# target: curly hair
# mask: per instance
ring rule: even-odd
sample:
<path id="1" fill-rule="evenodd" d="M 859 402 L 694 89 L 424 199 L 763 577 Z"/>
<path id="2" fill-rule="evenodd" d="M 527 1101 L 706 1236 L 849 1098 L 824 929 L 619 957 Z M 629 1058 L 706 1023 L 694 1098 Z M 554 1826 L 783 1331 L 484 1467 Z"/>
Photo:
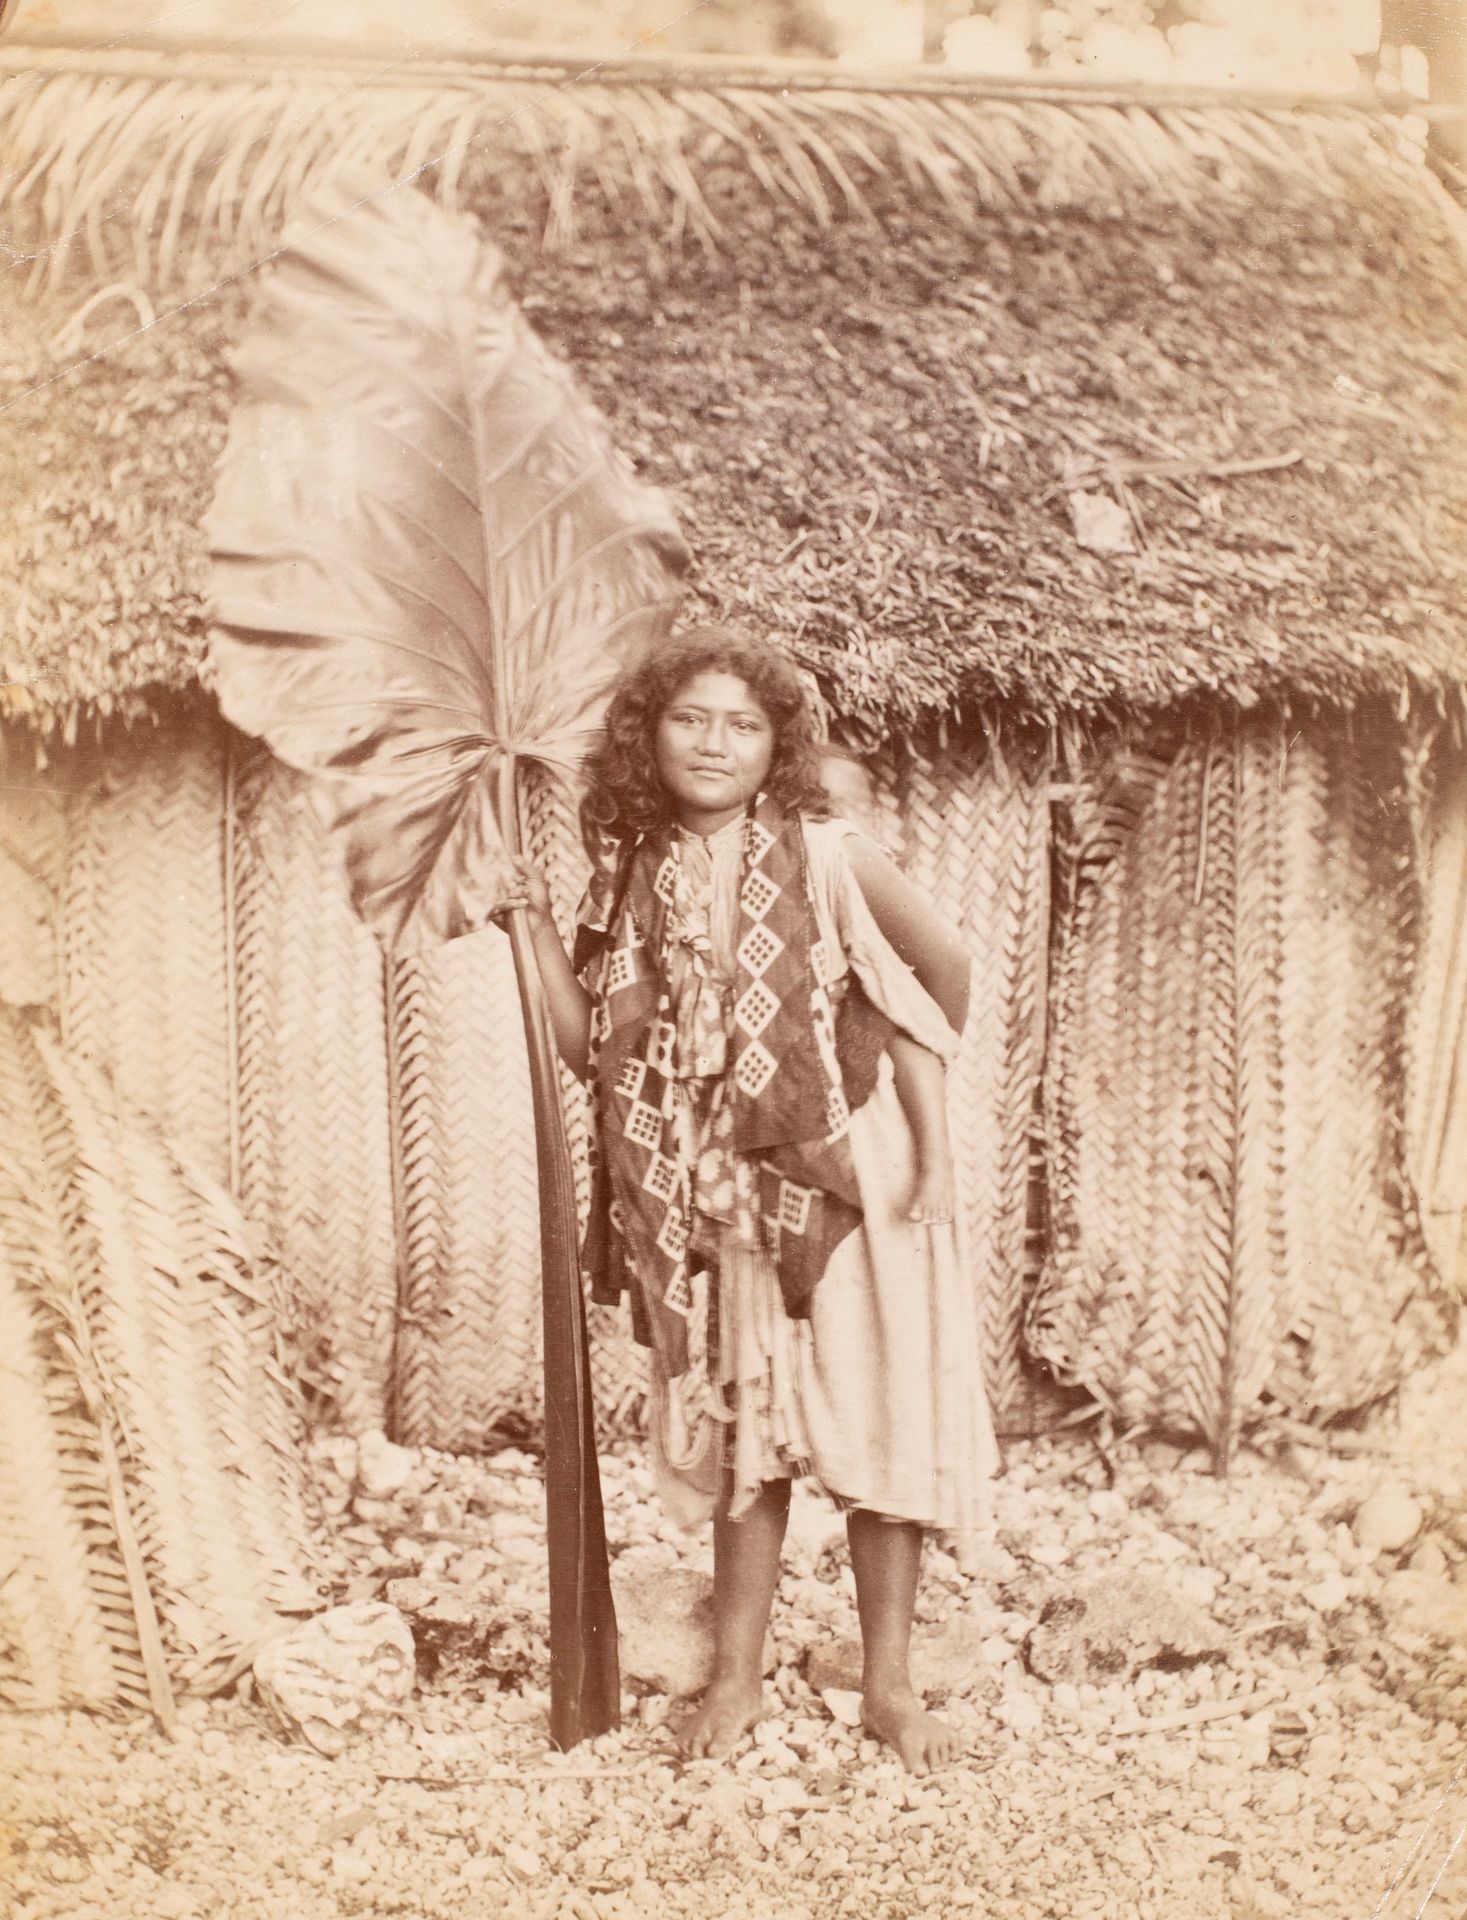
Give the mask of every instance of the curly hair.
<path id="1" fill-rule="evenodd" d="M 622 674 L 611 696 L 601 742 L 588 757 L 583 821 L 611 839 L 622 840 L 669 825 L 674 817 L 656 765 L 656 733 L 663 711 L 692 678 L 706 672 L 731 674 L 744 682 L 766 712 L 773 728 L 773 751 L 765 789 L 784 811 L 824 819 L 831 809 L 820 779 L 814 715 L 806 688 L 788 658 L 773 645 L 757 641 L 726 625 L 707 625 L 686 629 L 656 646 Z"/>

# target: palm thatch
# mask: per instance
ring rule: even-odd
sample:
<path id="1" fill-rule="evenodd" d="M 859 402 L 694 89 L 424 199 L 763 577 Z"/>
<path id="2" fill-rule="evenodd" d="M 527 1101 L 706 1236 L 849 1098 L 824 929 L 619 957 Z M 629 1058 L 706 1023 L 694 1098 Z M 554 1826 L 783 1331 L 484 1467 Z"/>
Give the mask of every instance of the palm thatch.
<path id="1" fill-rule="evenodd" d="M 405 182 L 483 214 L 508 255 L 534 325 L 580 372 L 642 470 L 681 498 L 697 548 L 695 603 L 782 636 L 817 673 L 848 723 L 872 736 L 993 709 L 1041 719 L 1168 706 L 1190 697 L 1456 700 L 1467 644 L 1455 596 L 1467 528 L 1463 273 L 1446 214 L 1385 123 L 1355 109 L 1042 89 L 771 87 L 734 73 L 622 71 L 584 84 L 548 68 L 332 69 L 55 54 L 28 70 L 14 52 L 0 101 L 7 248 L 0 402 L 15 427 L 0 461 L 5 631 L 0 711 L 64 733 L 90 711 L 140 717 L 197 682 L 204 628 L 199 521 L 229 401 L 222 360 L 241 323 L 242 283 L 278 244 L 303 196 L 328 181 Z"/>

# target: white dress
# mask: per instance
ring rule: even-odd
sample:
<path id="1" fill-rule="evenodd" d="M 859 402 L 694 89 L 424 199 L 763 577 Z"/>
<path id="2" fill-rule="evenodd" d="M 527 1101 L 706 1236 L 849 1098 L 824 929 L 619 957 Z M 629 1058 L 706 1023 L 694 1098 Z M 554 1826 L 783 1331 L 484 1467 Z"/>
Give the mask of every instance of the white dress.
<path id="1" fill-rule="evenodd" d="M 720 1457 L 734 1472 L 733 1518 L 747 1510 L 762 1482 L 808 1473 L 839 1502 L 946 1533 L 959 1553 L 985 1525 L 998 1456 L 982 1381 L 975 1282 L 956 1226 L 917 1228 L 906 1218 L 915 1174 L 913 1139 L 895 1089 L 890 1058 L 882 1057 L 875 1091 L 851 1119 L 850 1140 L 864 1222 L 840 1242 L 814 1291 L 808 1320 L 788 1317 L 770 1261 L 726 1229 L 719 1248 L 716 1355 L 706 1410 L 730 1426 Z M 959 1041 L 939 1007 L 886 940 L 865 901 L 845 853 L 850 822 L 803 822 L 811 897 L 835 980 L 852 971 L 873 1003 L 913 1039 L 949 1063 Z M 707 1448 L 689 1444 L 685 1405 L 653 1355 L 650 1420 L 653 1461 L 664 1501 L 683 1524 L 694 1524 L 712 1512 L 717 1475 L 709 1473 Z M 731 974 L 743 825 L 737 821 L 704 842 L 709 936 L 715 964 Z"/>

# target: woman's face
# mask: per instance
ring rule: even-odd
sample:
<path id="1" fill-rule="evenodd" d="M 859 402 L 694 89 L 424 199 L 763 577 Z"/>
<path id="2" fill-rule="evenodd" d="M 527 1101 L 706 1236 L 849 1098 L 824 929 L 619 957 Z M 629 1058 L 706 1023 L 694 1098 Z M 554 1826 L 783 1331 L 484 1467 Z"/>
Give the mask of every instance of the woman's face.
<path id="1" fill-rule="evenodd" d="M 658 721 L 655 738 L 656 767 L 680 825 L 701 835 L 712 833 L 739 814 L 764 783 L 772 763 L 775 741 L 773 724 L 765 707 L 742 679 L 726 672 L 708 671 L 694 675 L 669 699 Z"/>

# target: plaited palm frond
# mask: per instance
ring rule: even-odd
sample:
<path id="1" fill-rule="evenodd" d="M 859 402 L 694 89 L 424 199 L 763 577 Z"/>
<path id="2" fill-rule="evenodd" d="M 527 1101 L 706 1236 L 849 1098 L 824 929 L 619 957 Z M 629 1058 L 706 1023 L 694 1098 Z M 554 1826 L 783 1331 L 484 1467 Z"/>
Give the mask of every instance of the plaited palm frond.
<path id="1" fill-rule="evenodd" d="M 15 1588 L 5 1603 L 21 1624 L 0 1688 L 25 1704 L 147 1702 L 168 1722 L 178 1690 L 210 1691 L 232 1676 L 287 1615 L 319 1606 L 299 1459 L 300 1419 L 277 1362 L 272 1277 L 252 1259 L 243 1222 L 227 1196 L 143 1121 L 122 1111 L 105 1077 L 62 1047 L 44 1020 L 0 1006 L 0 1071 L 6 1119 L 0 1149 L 0 1311 L 30 1357 L 17 1395 L 6 1394 L 7 1460 L 34 1462 L 34 1476 L 0 1476 L 0 1510 L 14 1527 Z M 45 1525 L 26 1515 L 42 1496 L 54 1505 Z"/>
<path id="2" fill-rule="evenodd" d="M 1022 1373 L 1019 1334 L 1032 1277 L 1027 1247 L 1031 1136 L 1044 1047 L 1045 956 L 1049 929 L 1048 785 L 1034 769 L 1007 768 L 996 753 L 976 769 L 952 751 L 913 756 L 892 799 L 901 837 L 901 861 L 961 931 L 973 957 L 974 992 L 961 1048 L 948 1076 L 948 1098 L 973 1278 L 981 1302 L 984 1364 L 995 1417 L 1001 1423 L 1020 1419 L 1027 1385 Z"/>

